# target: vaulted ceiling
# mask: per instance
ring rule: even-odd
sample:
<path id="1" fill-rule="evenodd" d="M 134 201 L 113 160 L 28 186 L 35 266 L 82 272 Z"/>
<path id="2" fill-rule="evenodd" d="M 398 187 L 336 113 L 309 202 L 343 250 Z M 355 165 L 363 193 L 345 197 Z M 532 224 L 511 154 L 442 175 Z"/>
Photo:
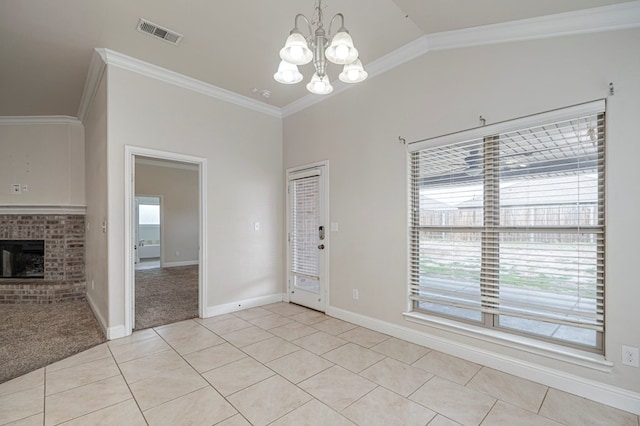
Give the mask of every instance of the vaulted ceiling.
<path id="1" fill-rule="evenodd" d="M 279 62 L 278 53 L 294 23 L 297 12 L 312 17 L 315 0 L 244 0 L 222 1 L 198 0 L 171 1 L 165 0 L 0 0 L 0 116 L 77 115 L 93 49 L 97 47 L 107 48 L 277 107 L 283 107 L 308 94 L 303 83 L 292 86 L 282 85 L 272 79 Z M 325 24 L 336 12 L 342 12 L 364 66 L 423 36 L 429 34 L 566 12 L 624 2 L 629 0 L 325 0 Z M 183 39 L 177 47 L 135 30 L 140 17 L 182 34 Z M 306 82 L 312 74 L 312 64 L 301 67 Z M 330 79 L 335 80 L 340 70 L 336 64 L 329 67 Z M 261 96 L 262 89 L 272 92 L 268 99 Z"/>

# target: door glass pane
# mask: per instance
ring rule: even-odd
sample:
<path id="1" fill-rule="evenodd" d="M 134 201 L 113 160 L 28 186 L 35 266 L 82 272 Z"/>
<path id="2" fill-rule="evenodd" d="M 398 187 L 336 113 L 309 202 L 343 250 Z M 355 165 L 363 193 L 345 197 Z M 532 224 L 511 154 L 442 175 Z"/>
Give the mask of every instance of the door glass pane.
<path id="1" fill-rule="evenodd" d="M 294 283 L 295 287 L 314 292 L 319 294 L 319 279 L 314 277 L 315 278 L 299 276 L 295 275 L 294 278 Z"/>
<path id="2" fill-rule="evenodd" d="M 291 185 L 292 191 L 292 219 L 291 242 L 291 266 L 294 279 L 294 286 L 308 291 L 319 292 L 319 255 L 318 250 L 319 240 L 318 231 L 320 224 L 320 217 L 319 176 L 311 176 L 292 181 Z"/>

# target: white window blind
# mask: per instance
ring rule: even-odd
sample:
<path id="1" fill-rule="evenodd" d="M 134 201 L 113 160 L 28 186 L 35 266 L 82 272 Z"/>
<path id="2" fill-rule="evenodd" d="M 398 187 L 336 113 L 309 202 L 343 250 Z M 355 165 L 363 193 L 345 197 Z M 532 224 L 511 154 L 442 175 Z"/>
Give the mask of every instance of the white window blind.
<path id="1" fill-rule="evenodd" d="M 604 102 L 589 105 L 481 128 L 445 137 L 445 144 L 440 140 L 421 142 L 419 148 L 412 147 L 410 170 L 411 191 L 410 220 L 411 247 L 410 296 L 415 309 L 475 322 L 487 327 L 498 328 L 601 351 L 604 326 Z"/>
<path id="2" fill-rule="evenodd" d="M 291 245 L 291 267 L 294 274 L 317 280 L 319 276 L 319 260 L 317 254 L 318 236 L 320 204 L 319 192 L 320 175 L 313 175 L 293 180 L 290 185 L 292 208 L 291 212 L 292 216 Z"/>

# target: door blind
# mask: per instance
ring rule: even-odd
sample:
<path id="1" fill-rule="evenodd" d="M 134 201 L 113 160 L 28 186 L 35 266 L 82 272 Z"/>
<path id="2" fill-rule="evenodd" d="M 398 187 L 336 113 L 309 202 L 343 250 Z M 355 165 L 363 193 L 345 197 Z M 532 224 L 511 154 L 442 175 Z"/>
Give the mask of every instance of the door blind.
<path id="1" fill-rule="evenodd" d="M 319 260 L 317 255 L 318 235 L 318 229 L 320 225 L 320 199 L 319 194 L 320 176 L 315 175 L 293 180 L 290 184 L 292 224 L 291 235 L 291 267 L 293 273 L 317 279 L 319 278 Z"/>
<path id="2" fill-rule="evenodd" d="M 602 333 L 604 329 L 604 187 L 605 124 L 603 103 L 591 111 L 555 121 L 550 119 L 525 127 L 502 125 L 496 134 L 489 125 L 481 136 L 476 128 L 471 139 L 460 133 L 457 142 L 414 150 L 410 158 L 411 203 L 410 232 L 410 296 L 415 308 L 476 321 L 490 327 L 505 327 L 528 333 L 532 320 L 550 328 L 549 337 L 562 339 L 558 327 L 567 326 Z M 587 342 L 578 338 L 571 342 L 598 347 L 600 337 Z"/>

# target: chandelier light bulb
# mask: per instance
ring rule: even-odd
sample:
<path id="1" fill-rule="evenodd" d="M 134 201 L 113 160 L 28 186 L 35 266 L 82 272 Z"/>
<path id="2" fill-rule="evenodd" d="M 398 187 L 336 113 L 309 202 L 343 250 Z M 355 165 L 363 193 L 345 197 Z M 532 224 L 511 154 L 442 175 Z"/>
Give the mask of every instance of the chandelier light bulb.
<path id="1" fill-rule="evenodd" d="M 293 64 L 287 62 L 283 60 L 281 61 L 277 71 L 274 75 L 274 79 L 279 82 L 283 84 L 295 84 L 301 81 L 303 78 L 302 74 L 299 72 L 297 66 Z"/>
<path id="2" fill-rule="evenodd" d="M 301 46 L 294 45 L 293 47 L 292 45 L 289 51 L 289 54 L 292 58 L 296 60 L 300 60 L 303 56 L 303 50 Z"/>
<path id="3" fill-rule="evenodd" d="M 346 29 L 342 28 L 333 38 L 330 45 L 325 52 L 326 58 L 330 61 L 336 64 L 349 64 L 358 58 L 358 51 L 354 46 L 351 37 Z"/>
<path id="4" fill-rule="evenodd" d="M 352 69 L 347 72 L 347 76 L 348 80 L 353 81 L 357 80 L 360 75 L 360 72 L 357 70 Z"/>
<path id="5" fill-rule="evenodd" d="M 305 39 L 302 34 L 294 29 L 288 37 L 286 41 L 285 46 L 281 49 L 280 54 L 281 59 L 295 65 L 303 65 L 309 63 L 313 58 L 313 53 L 309 48 Z"/>
<path id="6" fill-rule="evenodd" d="M 349 53 L 349 47 L 344 45 L 340 45 L 336 47 L 336 57 L 340 60 L 344 60 L 348 57 Z"/>
<path id="7" fill-rule="evenodd" d="M 315 72 L 310 81 L 306 87 L 311 93 L 318 94 L 322 95 L 331 93 L 333 90 L 333 88 L 329 81 L 327 76 L 320 78 Z"/>
<path id="8" fill-rule="evenodd" d="M 339 79 L 346 83 L 357 83 L 363 81 L 368 77 L 368 73 L 364 69 L 360 60 L 357 59 L 351 63 L 344 66 L 343 72 L 339 74 Z"/>

